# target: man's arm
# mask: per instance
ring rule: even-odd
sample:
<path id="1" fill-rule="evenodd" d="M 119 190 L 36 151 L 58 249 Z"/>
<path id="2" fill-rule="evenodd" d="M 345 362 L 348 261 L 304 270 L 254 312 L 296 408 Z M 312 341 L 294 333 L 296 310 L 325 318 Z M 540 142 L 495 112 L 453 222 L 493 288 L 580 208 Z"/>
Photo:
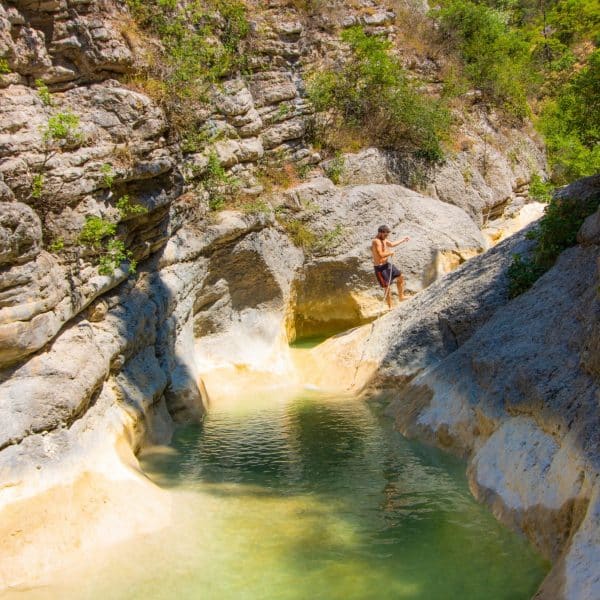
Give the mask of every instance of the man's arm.
<path id="1" fill-rule="evenodd" d="M 406 237 L 396 242 L 393 242 L 389 241 L 386 243 L 390 246 L 395 247 L 399 245 L 408 241 L 409 241 L 410 237 Z"/>
<path id="2" fill-rule="evenodd" d="M 381 260 L 387 258 L 393 255 L 394 253 L 390 251 L 385 251 L 383 243 L 380 239 L 374 239 L 372 243 L 372 248 L 373 246 L 374 251 L 380 261 Z"/>

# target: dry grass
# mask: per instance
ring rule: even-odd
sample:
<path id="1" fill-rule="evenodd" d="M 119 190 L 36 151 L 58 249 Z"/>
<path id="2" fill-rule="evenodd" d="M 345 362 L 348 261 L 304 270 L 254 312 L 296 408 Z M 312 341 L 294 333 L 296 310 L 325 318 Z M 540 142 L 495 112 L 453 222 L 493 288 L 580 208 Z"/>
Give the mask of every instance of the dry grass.
<path id="1" fill-rule="evenodd" d="M 320 123 L 314 125 L 314 130 L 312 144 L 316 150 L 332 156 L 339 152 L 355 153 L 366 147 L 376 144 L 373 134 L 377 128 L 375 122 L 372 127 L 367 128 L 361 127 L 353 127 L 341 121 L 328 121 Z"/>
<path id="2" fill-rule="evenodd" d="M 165 83 L 162 81 L 145 74 L 140 73 L 128 78 L 125 82 L 128 87 L 133 90 L 146 95 L 157 103 L 162 105 L 166 101 L 168 94 L 168 89 Z"/>
<path id="3" fill-rule="evenodd" d="M 297 185 L 302 181 L 297 167 L 294 163 L 288 162 L 282 165 L 265 165 L 261 166 L 257 173 L 257 178 L 266 191 L 264 192 L 271 192 L 277 189 L 288 189 Z"/>
<path id="4" fill-rule="evenodd" d="M 124 144 L 115 144 L 113 149 L 112 156 L 120 165 L 127 168 L 132 166 L 136 160 L 135 156 L 128 142 Z"/>

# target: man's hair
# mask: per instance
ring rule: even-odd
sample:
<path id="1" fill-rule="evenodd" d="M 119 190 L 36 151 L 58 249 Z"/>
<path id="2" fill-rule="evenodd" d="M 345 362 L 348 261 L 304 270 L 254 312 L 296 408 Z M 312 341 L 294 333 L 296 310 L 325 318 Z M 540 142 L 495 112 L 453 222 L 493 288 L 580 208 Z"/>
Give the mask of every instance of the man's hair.
<path id="1" fill-rule="evenodd" d="M 391 231 L 389 227 L 386 225 L 382 225 L 378 227 L 378 233 L 388 233 Z"/>

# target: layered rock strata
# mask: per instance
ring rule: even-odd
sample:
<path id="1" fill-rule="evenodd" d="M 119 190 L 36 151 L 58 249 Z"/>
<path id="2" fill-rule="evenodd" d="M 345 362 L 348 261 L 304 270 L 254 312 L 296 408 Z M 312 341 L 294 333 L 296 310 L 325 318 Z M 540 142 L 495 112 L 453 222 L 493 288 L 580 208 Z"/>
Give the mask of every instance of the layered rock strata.
<path id="1" fill-rule="evenodd" d="M 218 140 L 196 153 L 183 153 L 160 106 L 128 81 L 141 59 L 133 21 L 122 2 L 58 0 L 40 3 L 0 1 L 0 74 L 0 513 L 0 587 L 34 584 L 73 556 L 168 523 L 169 500 L 139 474 L 135 454 L 146 441 L 166 441 L 176 419 L 200 418 L 209 399 L 200 377 L 202 369 L 223 366 L 238 374 L 246 368 L 287 370 L 285 343 L 294 336 L 334 330 L 374 318 L 382 306 L 370 272 L 368 241 L 383 213 L 398 234 L 412 237 L 400 261 L 412 293 L 420 290 L 485 247 L 477 226 L 509 199 L 523 194 L 530 174 L 543 168 L 543 161 L 530 138 L 511 131 L 496 146 L 506 152 L 521 144 L 524 150 L 513 165 L 503 162 L 494 177 L 480 171 L 483 150 L 473 153 L 468 142 L 452 160 L 452 181 L 459 169 L 464 184 L 429 188 L 442 202 L 398 185 L 353 185 L 337 190 L 327 178 L 312 181 L 278 199 L 285 218 L 309 225 L 317 239 L 330 242 L 304 253 L 292 243 L 286 223 L 279 223 L 273 214 L 209 213 L 207 199 L 184 180 L 190 171 L 203 172 L 213 151 L 222 166 L 245 183 L 245 193 L 258 194 L 262 188 L 254 177 L 258 166 L 289 161 L 303 166 L 320 160 L 305 138 L 312 111 L 304 99 L 304 77 L 309 67 L 340 56 L 339 29 L 360 23 L 374 33 L 397 35 L 394 13 L 379 6 L 350 8 L 338 2 L 329 14 L 311 18 L 280 1 L 257 6 L 251 18 L 256 35 L 249 75 L 230 79 L 217 88 L 204 118 Z M 79 237 L 87 219 L 92 216 L 114 225 L 117 237 L 140 264 L 137 278 L 129 277 L 126 261 L 109 275 L 100 274 L 97 249 L 80 247 Z M 418 351 L 434 359 L 455 348 L 471 326 L 454 314 L 431 322 L 432 349 Z M 492 276 L 472 301 L 471 314 L 482 320 L 501 301 Z M 348 183 L 409 183 L 407 163 L 398 164 L 382 180 L 347 176 Z M 482 114 L 486 150 L 498 132 Z M 124 197 L 139 211 L 118 209 Z M 456 304 L 467 288 L 456 285 Z M 473 269 L 487 267 L 476 257 Z M 469 175 L 468 164 L 481 175 Z M 424 312 L 432 303 L 424 296 Z"/>

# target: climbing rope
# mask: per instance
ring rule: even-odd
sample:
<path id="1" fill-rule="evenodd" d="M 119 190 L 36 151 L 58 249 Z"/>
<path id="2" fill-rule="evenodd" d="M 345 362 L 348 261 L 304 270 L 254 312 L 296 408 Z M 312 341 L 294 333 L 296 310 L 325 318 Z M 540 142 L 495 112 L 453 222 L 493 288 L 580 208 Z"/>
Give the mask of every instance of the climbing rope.
<path id="1" fill-rule="evenodd" d="M 390 272 L 387 286 L 384 293 L 383 302 L 387 304 L 388 295 L 390 294 L 392 276 L 393 274 L 394 267 L 393 263 L 389 262 L 390 268 Z"/>

